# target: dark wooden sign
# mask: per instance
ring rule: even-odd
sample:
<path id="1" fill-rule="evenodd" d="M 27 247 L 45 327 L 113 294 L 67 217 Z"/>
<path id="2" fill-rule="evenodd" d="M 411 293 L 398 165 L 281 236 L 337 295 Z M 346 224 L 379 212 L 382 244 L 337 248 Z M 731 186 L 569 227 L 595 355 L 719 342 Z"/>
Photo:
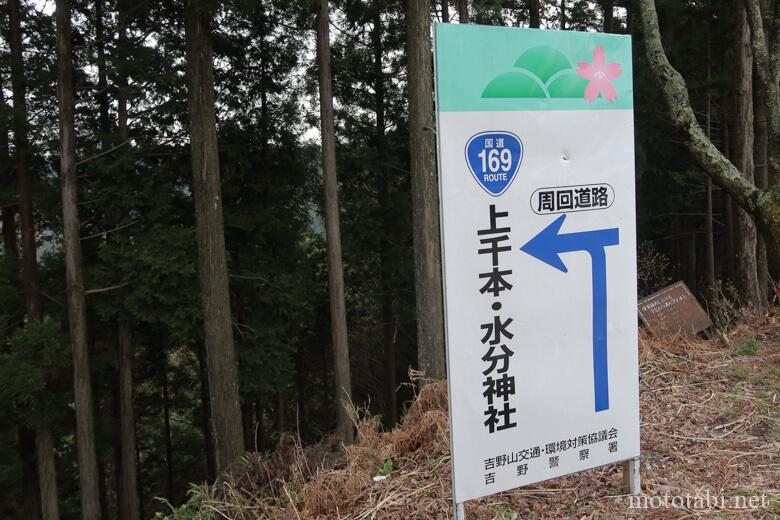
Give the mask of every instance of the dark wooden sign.
<path id="1" fill-rule="evenodd" d="M 661 337 L 679 334 L 686 336 L 692 336 L 714 325 L 709 317 L 684 282 L 680 281 L 649 296 L 638 303 L 638 312 L 642 321 L 654 335 Z"/>

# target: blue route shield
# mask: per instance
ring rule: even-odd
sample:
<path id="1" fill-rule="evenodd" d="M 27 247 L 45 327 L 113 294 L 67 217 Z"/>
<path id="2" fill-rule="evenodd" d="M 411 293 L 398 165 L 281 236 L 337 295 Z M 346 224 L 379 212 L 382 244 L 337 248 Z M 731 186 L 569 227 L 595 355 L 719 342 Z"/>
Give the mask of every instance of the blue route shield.
<path id="1" fill-rule="evenodd" d="M 519 138 L 510 132 L 498 131 L 487 131 L 475 135 L 468 140 L 465 149 L 466 161 L 475 180 L 491 196 L 498 197 L 507 190 L 515 178 L 523 157 L 523 145 Z"/>

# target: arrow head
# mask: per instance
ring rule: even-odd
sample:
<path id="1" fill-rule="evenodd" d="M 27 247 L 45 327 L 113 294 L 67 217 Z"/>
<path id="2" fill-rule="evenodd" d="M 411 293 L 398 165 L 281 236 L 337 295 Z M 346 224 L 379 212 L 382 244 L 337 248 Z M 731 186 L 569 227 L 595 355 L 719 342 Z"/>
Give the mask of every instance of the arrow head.
<path id="1" fill-rule="evenodd" d="M 565 273 L 569 271 L 561 259 L 558 254 L 559 248 L 559 231 L 567 215 L 563 214 L 541 231 L 524 245 L 520 249 L 524 252 L 553 267 Z"/>

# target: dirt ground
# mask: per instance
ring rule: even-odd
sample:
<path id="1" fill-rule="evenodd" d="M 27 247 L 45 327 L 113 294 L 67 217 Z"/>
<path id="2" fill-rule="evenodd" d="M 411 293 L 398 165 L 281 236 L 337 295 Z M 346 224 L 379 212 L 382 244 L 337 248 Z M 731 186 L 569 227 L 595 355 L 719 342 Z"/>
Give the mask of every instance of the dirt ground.
<path id="1" fill-rule="evenodd" d="M 739 326 L 725 336 L 709 340 L 653 339 L 643 333 L 640 342 L 641 460 L 642 494 L 637 500 L 623 494 L 620 468 L 607 466 L 467 503 L 467 519 L 681 519 L 685 518 L 780 519 L 780 324 L 770 318 Z M 254 457 L 235 469 L 220 488 L 201 488 L 201 496 L 189 506 L 214 518 L 241 519 L 271 518 L 294 519 L 452 519 L 446 392 L 445 381 L 427 385 L 397 429 L 381 433 L 375 420 L 357 411 L 358 439 L 343 450 L 337 439 L 327 439 L 316 446 L 303 448 L 293 441 L 283 444 L 269 461 Z M 376 483 L 373 479 L 388 458 L 394 462 L 388 479 Z"/>

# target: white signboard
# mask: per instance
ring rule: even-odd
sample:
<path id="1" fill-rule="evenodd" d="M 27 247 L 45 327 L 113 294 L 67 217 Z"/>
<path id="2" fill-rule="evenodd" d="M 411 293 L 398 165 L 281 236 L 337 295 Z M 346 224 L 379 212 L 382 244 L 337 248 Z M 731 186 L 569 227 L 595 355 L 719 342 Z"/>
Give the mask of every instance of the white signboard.
<path id="1" fill-rule="evenodd" d="M 634 166 L 631 43 L 627 36 L 466 25 L 437 24 L 435 30 L 438 137 L 449 390 L 455 501 L 461 502 L 639 455 L 639 427 Z"/>

